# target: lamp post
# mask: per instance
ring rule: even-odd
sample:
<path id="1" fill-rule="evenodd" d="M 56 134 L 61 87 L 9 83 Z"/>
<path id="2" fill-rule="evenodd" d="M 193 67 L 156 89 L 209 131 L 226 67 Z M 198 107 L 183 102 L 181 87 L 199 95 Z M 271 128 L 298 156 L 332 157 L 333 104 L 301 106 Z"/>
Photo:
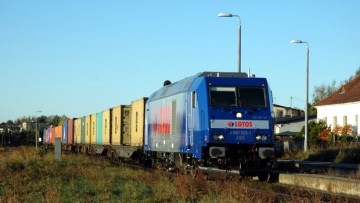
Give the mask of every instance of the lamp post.
<path id="1" fill-rule="evenodd" d="M 234 15 L 230 13 L 227 13 L 223 12 L 218 14 L 218 17 L 238 17 L 239 20 L 238 25 L 238 72 L 241 73 L 241 20 L 239 15 Z"/>
<path id="2" fill-rule="evenodd" d="M 305 131 L 304 148 L 304 152 L 307 152 L 308 144 L 307 146 L 308 130 L 308 93 L 309 75 L 309 46 L 308 42 L 307 42 L 300 40 L 292 40 L 291 43 L 303 43 L 307 45 L 306 54 L 306 95 L 305 112 Z"/>
<path id="3" fill-rule="evenodd" d="M 36 136 L 35 137 L 36 149 L 37 151 L 38 145 L 38 120 L 37 113 L 42 113 L 42 111 L 40 110 L 35 112 L 36 114 L 35 113 L 36 117 L 35 120 L 36 118 Z"/>

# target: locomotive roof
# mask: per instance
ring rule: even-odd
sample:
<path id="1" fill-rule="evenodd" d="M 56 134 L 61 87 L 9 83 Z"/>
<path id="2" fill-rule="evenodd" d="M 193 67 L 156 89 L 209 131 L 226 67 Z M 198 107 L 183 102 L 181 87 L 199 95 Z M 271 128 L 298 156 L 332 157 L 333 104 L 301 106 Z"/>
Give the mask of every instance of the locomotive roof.
<path id="1" fill-rule="evenodd" d="M 244 77 L 244 78 L 248 77 L 246 73 L 226 72 L 202 72 L 190 77 L 186 78 L 171 84 L 165 86 L 160 89 L 152 94 L 149 98 L 149 100 L 155 100 L 159 99 L 179 93 L 187 91 L 188 89 L 196 78 L 201 77 Z"/>

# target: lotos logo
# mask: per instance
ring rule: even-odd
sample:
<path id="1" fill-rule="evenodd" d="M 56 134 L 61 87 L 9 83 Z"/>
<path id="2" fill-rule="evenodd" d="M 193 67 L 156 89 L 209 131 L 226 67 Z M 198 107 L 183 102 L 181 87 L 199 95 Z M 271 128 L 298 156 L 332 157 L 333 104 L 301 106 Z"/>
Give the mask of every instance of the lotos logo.
<path id="1" fill-rule="evenodd" d="M 253 127 L 253 122 L 247 121 L 237 121 L 235 122 L 229 121 L 228 124 L 229 127 L 244 127 L 249 128 Z"/>

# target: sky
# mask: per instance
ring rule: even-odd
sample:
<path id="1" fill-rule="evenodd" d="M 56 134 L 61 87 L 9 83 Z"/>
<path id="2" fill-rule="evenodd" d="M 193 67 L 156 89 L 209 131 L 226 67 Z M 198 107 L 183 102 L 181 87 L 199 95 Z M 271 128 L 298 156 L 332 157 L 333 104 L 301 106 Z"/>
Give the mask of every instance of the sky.
<path id="1" fill-rule="evenodd" d="M 276 104 L 304 109 L 305 104 L 306 74 L 306 44 L 291 44 L 290 40 L 299 39 L 309 43 L 309 102 L 312 102 L 313 87 L 331 83 L 334 79 L 338 84 L 353 75 L 360 66 L 360 1 L 356 0 L 271 0 L 151 0 L 120 0 L 58 0 L 0 0 L 0 123 L 25 117 L 44 115 L 65 115 L 71 118 L 89 115 L 148 96 L 162 86 L 165 80 L 177 81 L 204 71 L 237 72 L 238 48 L 238 18 L 221 18 L 217 16 L 220 12 L 226 12 L 241 16 L 241 61 L 242 71 L 267 78 L 273 92 L 274 100 Z"/>

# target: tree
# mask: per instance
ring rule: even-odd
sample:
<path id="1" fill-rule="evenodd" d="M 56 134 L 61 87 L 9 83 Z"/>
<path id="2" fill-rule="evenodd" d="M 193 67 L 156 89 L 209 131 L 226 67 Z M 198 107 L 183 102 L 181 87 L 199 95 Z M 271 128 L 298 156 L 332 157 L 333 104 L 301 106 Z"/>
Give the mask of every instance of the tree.
<path id="1" fill-rule="evenodd" d="M 355 74 L 355 78 L 356 77 L 360 76 L 360 66 L 359 66 Z"/>
<path id="2" fill-rule="evenodd" d="M 340 85 L 341 86 L 342 86 L 348 83 L 355 78 L 359 76 L 360 76 L 360 67 L 356 70 L 355 75 L 356 76 L 351 75 L 348 79 L 341 82 Z"/>
<path id="3" fill-rule="evenodd" d="M 315 86 L 314 88 L 313 99 L 313 103 L 316 103 L 321 100 L 333 94 L 338 88 L 336 85 L 336 81 L 334 79 L 330 85 L 326 85 L 323 83 L 319 86 Z"/>
<path id="4" fill-rule="evenodd" d="M 62 125 L 63 122 L 69 120 L 69 118 L 67 116 L 63 115 L 61 117 L 57 115 L 53 116 L 48 117 L 47 122 L 50 124 L 48 125 L 58 126 Z"/>
<path id="5" fill-rule="evenodd" d="M 315 86 L 314 88 L 313 97 L 313 103 L 316 103 L 325 98 L 331 95 L 338 90 L 341 86 L 346 84 L 350 82 L 353 79 L 360 76 L 360 67 L 358 67 L 358 68 L 355 72 L 355 76 L 351 75 L 347 80 L 341 81 L 339 86 L 336 85 L 336 81 L 334 80 L 328 85 L 324 84 L 324 83 L 319 86 Z"/>
<path id="6" fill-rule="evenodd" d="M 329 128 L 324 120 L 320 120 L 319 122 L 311 121 L 309 123 L 308 138 L 309 146 L 315 146 L 323 141 L 322 133 L 327 129 Z M 304 136 L 305 132 L 305 128 L 303 127 L 299 133 L 297 135 L 298 140 L 300 140 L 299 138 Z"/>
<path id="7" fill-rule="evenodd" d="M 312 115 L 317 115 L 317 110 L 314 106 L 309 103 L 308 104 L 308 109 L 310 117 Z"/>

